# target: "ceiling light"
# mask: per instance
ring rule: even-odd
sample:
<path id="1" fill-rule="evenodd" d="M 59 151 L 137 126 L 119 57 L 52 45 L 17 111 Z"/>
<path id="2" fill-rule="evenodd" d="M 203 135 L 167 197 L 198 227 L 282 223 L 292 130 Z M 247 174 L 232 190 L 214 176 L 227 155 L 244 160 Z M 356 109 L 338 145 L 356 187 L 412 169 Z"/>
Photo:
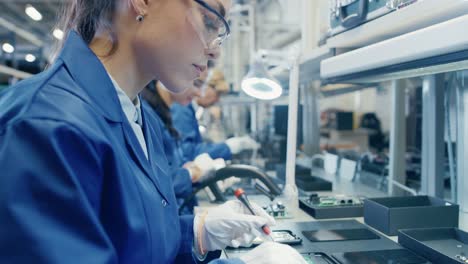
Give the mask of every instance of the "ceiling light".
<path id="1" fill-rule="evenodd" d="M 4 43 L 2 46 L 3 51 L 7 53 L 13 53 L 15 49 L 14 48 L 11 44 L 7 43 Z"/>
<path id="2" fill-rule="evenodd" d="M 35 61 L 36 59 L 36 57 L 35 56 L 31 54 L 27 54 L 25 57 L 25 59 L 26 61 L 31 63 Z"/>
<path id="3" fill-rule="evenodd" d="M 54 29 L 53 34 L 53 35 L 56 39 L 61 40 L 63 39 L 64 35 L 63 31 L 59 29 Z"/>
<path id="4" fill-rule="evenodd" d="M 28 4 L 27 6 L 26 4 L 25 12 L 29 17 L 35 21 L 39 21 L 42 20 L 42 16 L 40 12 L 35 8 L 33 6 Z"/>

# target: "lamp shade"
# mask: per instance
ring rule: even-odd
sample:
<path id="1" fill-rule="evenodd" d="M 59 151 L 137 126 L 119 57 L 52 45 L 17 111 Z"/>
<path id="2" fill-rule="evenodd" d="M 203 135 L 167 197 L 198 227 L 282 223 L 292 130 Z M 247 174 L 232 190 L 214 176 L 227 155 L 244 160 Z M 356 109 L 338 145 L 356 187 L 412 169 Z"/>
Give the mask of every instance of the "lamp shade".
<path id="1" fill-rule="evenodd" d="M 272 76 L 268 72 L 263 62 L 259 60 L 255 60 L 250 66 L 249 72 L 247 74 L 243 79 L 241 85 L 243 91 L 250 96 L 262 100 L 270 100 L 275 99 L 281 96 L 283 90 L 281 86 L 277 80 Z"/>

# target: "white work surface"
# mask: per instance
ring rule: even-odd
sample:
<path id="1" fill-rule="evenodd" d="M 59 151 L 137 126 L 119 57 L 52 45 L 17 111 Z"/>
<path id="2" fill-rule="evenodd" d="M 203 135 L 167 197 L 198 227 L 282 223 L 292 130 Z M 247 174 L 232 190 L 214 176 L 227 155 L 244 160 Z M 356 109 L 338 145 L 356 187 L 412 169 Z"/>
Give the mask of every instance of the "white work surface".
<path id="1" fill-rule="evenodd" d="M 387 194 L 374 188 L 368 186 L 357 181 L 352 183 L 348 180 L 343 180 L 338 177 L 327 174 L 322 170 L 314 170 L 313 174 L 321 177 L 333 182 L 333 191 L 329 192 L 313 192 L 321 196 L 342 194 L 349 195 L 353 195 L 371 197 L 385 197 Z M 303 222 L 316 221 L 339 220 L 355 220 L 365 225 L 363 217 L 331 219 L 323 219 L 317 220 L 299 208 L 294 218 L 284 219 L 276 219 L 277 223 L 286 222 Z M 210 203 L 207 196 L 202 192 L 198 194 L 199 206 L 194 210 L 196 211 L 205 209 L 210 207 L 217 206 L 217 204 Z M 269 204 L 270 200 L 264 195 L 249 195 L 249 200 L 263 206 Z M 468 213 L 460 213 L 459 225 L 461 229 L 467 231 L 468 229 Z M 370 229 L 375 232 L 396 242 L 398 241 L 398 236 L 388 236 L 377 230 L 369 226 L 366 226 Z M 236 199 L 232 196 L 227 199 Z M 224 252 L 222 257 L 225 257 Z"/>

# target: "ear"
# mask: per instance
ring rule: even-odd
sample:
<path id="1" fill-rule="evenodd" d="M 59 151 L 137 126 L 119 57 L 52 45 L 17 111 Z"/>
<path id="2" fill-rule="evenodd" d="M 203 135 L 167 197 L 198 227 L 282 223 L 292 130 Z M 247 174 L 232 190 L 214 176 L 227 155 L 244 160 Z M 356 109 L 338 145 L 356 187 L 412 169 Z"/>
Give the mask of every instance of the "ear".
<path id="1" fill-rule="evenodd" d="M 149 0 L 128 0 L 129 4 L 129 5 L 134 11 L 137 15 L 141 15 L 145 16 L 148 12 L 148 8 L 149 4 L 148 5 Z"/>

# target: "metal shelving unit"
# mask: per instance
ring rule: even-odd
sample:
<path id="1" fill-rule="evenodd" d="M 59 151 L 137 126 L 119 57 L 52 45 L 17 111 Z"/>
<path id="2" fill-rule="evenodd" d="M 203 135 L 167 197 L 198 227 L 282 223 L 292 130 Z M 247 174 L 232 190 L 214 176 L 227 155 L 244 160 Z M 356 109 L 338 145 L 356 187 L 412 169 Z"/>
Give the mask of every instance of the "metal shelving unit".
<path id="1" fill-rule="evenodd" d="M 405 162 L 404 157 L 406 145 L 404 105 L 405 99 L 403 79 L 417 77 L 422 79 L 423 87 L 422 172 L 422 186 L 421 191 L 429 195 L 441 197 L 443 193 L 444 164 L 443 160 L 444 146 L 444 73 L 468 70 L 468 36 L 465 31 L 468 23 L 468 15 L 463 15 L 450 20 L 350 51 L 333 57 L 326 58 L 321 61 L 320 74 L 323 84 L 374 84 L 390 81 L 393 100 L 391 108 L 392 116 L 390 155 L 391 159 L 389 181 L 393 187 L 404 181 L 404 174 Z M 468 139 L 468 113 L 468 85 L 461 85 L 458 89 L 458 135 L 456 140 L 457 144 L 457 200 L 463 212 L 468 213 L 468 179 L 464 179 L 468 173 L 468 165 L 465 161 L 468 157 L 468 149 L 464 144 Z M 396 188 L 389 188 L 390 194 L 396 194 Z M 350 93 L 356 89 L 349 89 Z"/>
<path id="2" fill-rule="evenodd" d="M 464 69 L 468 68 L 468 37 L 466 33 L 466 26 L 468 22 L 468 14 L 451 20 L 370 45 L 321 61 L 321 78 L 330 83 L 345 82 L 361 83 L 366 82 L 378 82 L 400 78 L 406 78 L 439 73 Z"/>

